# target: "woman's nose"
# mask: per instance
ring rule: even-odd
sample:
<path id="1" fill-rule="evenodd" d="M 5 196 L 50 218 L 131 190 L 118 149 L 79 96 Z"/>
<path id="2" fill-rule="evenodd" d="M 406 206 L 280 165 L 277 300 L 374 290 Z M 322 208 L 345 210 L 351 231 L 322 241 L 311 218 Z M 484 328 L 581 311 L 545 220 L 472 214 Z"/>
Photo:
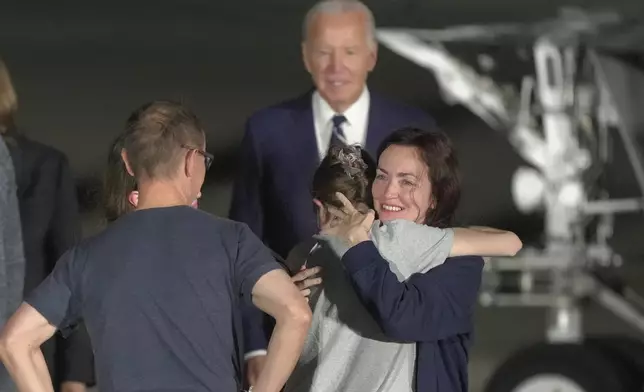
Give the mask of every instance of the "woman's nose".
<path id="1" fill-rule="evenodd" d="M 395 182 L 389 181 L 391 182 L 388 182 L 384 191 L 386 191 L 384 193 L 385 197 L 389 198 L 396 197 L 398 193 L 398 188 Z"/>

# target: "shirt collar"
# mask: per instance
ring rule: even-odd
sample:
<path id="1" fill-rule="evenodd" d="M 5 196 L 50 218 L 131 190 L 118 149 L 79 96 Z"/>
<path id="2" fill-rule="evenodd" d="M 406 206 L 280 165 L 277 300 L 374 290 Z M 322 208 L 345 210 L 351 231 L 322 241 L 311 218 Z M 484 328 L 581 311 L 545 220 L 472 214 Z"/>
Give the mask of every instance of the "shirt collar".
<path id="1" fill-rule="evenodd" d="M 326 124 L 330 122 L 334 115 L 341 114 L 345 116 L 348 123 L 354 125 L 362 120 L 362 119 L 368 111 L 370 100 L 370 94 L 368 88 L 365 86 L 359 98 L 343 113 L 337 113 L 331 107 L 321 96 L 318 91 L 315 91 L 314 96 L 314 104 L 317 105 L 317 111 L 319 114 L 321 120 Z"/>

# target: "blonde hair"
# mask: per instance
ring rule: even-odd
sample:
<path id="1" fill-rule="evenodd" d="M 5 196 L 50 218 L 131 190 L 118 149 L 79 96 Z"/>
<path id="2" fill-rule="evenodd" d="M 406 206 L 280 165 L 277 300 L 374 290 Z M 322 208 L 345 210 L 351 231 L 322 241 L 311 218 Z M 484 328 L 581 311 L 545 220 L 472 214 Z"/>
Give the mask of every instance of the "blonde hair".
<path id="1" fill-rule="evenodd" d="M 18 108 L 18 102 L 16 93 L 6 64 L 0 58 L 0 133 L 5 133 L 10 124 L 6 124 L 7 120 L 11 121 Z"/>

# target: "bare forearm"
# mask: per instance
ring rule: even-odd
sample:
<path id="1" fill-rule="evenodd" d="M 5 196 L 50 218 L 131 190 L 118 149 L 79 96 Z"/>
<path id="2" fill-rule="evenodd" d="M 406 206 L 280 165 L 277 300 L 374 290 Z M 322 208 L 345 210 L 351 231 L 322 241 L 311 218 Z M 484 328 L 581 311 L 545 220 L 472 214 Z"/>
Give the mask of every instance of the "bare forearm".
<path id="1" fill-rule="evenodd" d="M 484 226 L 469 226 L 468 229 L 476 230 L 478 231 L 490 233 L 498 233 L 496 234 L 508 233 L 508 231 L 490 227 Z"/>
<path id="2" fill-rule="evenodd" d="M 485 227 L 472 227 L 468 228 L 454 228 L 454 242 L 450 256 L 478 255 L 481 256 L 514 256 L 522 247 L 522 242 L 515 233 L 508 231 Z"/>
<path id="3" fill-rule="evenodd" d="M 296 321 L 282 322 L 277 321 L 276 325 L 269 343 L 265 364 L 256 383 L 253 387 L 253 392 L 277 392 L 281 390 L 294 368 L 300 355 L 309 327 L 309 322 Z"/>
<path id="4" fill-rule="evenodd" d="M 34 349 L 25 348 L 21 350 L 3 351 L 2 356 L 2 360 L 20 392 L 53 392 L 54 390 L 52 382 L 44 357 L 40 348 Z"/>

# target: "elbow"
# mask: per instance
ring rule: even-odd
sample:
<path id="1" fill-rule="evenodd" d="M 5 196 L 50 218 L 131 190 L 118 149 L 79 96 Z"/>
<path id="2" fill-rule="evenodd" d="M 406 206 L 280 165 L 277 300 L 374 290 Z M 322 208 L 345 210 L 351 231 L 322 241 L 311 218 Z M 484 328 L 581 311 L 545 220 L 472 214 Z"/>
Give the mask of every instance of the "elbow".
<path id="1" fill-rule="evenodd" d="M 20 345 L 20 340 L 16 338 L 16 336 L 5 328 L 0 335 L 0 358 L 3 363 L 7 363 L 11 357 L 13 357 L 17 351 L 20 351 L 21 343 Z"/>
<path id="2" fill-rule="evenodd" d="M 396 322 L 389 322 L 385 323 L 381 323 L 380 326 L 382 331 L 387 338 L 403 343 L 415 343 L 421 341 L 432 341 L 437 340 L 435 336 L 435 329 L 431 328 L 421 330 L 412 325 Z"/>
<path id="3" fill-rule="evenodd" d="M 514 256 L 522 249 L 523 245 L 523 244 L 521 240 L 516 234 L 511 232 L 510 235 L 511 235 L 511 239 L 509 245 L 509 256 Z"/>
<path id="4" fill-rule="evenodd" d="M 404 343 L 433 342 L 456 336 L 462 334 L 471 333 L 472 329 L 471 317 L 459 317 L 452 321 L 431 321 L 427 323 L 412 324 L 390 323 L 380 325 L 385 336 L 393 340 Z"/>
<path id="5" fill-rule="evenodd" d="M 297 311 L 294 311 L 292 317 L 294 325 L 295 323 L 299 327 L 307 331 L 310 327 L 312 322 L 312 312 L 309 306 L 305 302 L 305 306 L 298 307 Z"/>
<path id="6" fill-rule="evenodd" d="M 391 339 L 396 340 L 402 342 L 411 342 L 414 340 L 410 339 L 408 328 L 403 327 L 397 323 L 388 322 L 386 323 L 381 323 L 380 326 L 385 336 Z"/>
<path id="7" fill-rule="evenodd" d="M 285 325 L 289 325 L 289 328 L 299 330 L 308 331 L 312 321 L 312 313 L 310 308 L 303 297 L 297 303 L 287 306 L 281 321 L 276 319 L 276 323 L 282 321 Z"/>

